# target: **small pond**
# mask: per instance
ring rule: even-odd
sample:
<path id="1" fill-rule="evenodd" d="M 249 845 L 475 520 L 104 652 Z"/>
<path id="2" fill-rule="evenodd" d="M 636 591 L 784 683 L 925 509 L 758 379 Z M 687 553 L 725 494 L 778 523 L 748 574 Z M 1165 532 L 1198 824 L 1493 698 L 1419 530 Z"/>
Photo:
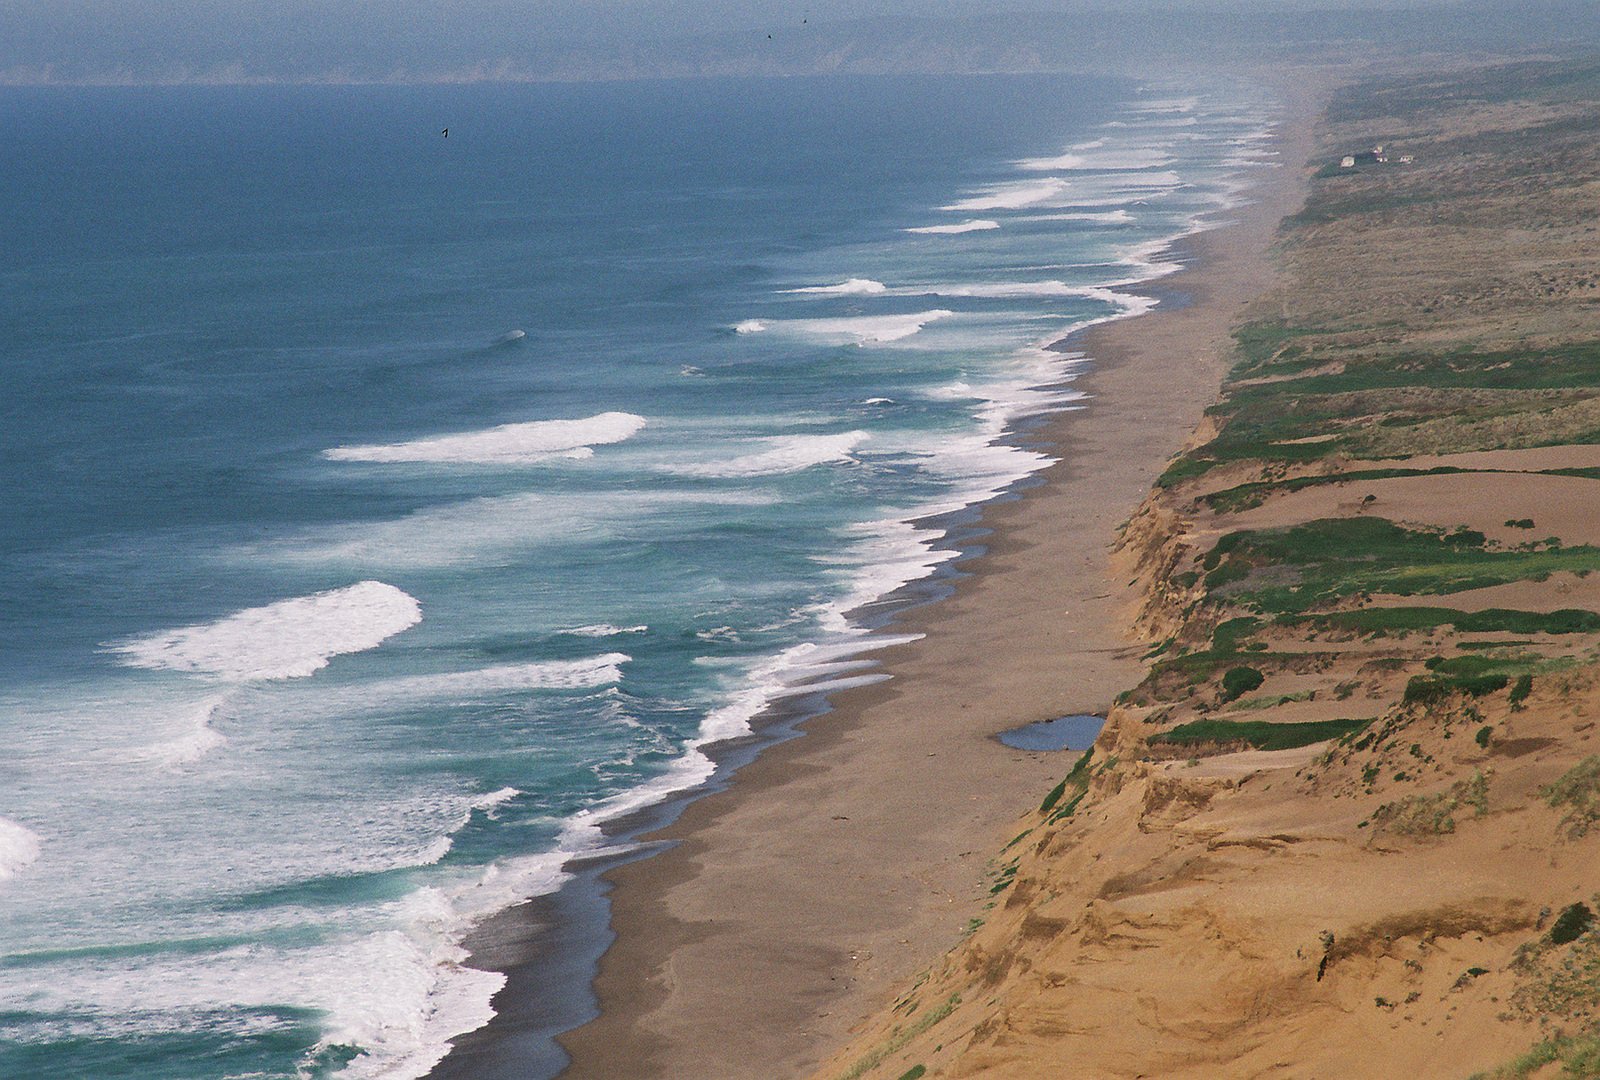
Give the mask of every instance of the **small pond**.
<path id="1" fill-rule="evenodd" d="M 1089 749 L 1104 726 L 1105 717 L 1085 714 L 1075 714 L 1034 723 L 1000 733 L 997 737 L 1005 746 L 1026 751 L 1083 751 Z"/>

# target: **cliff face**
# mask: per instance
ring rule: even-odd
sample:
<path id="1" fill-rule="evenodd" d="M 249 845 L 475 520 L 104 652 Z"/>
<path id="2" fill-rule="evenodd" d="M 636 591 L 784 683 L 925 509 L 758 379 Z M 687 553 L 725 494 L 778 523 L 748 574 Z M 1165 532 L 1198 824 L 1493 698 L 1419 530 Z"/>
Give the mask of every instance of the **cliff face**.
<path id="1" fill-rule="evenodd" d="M 1138 581 L 1144 598 L 1130 629 L 1156 645 L 1145 680 L 1126 693 L 1093 750 L 1018 825 L 1018 837 L 994 857 L 994 902 L 967 937 L 861 1029 L 858 1040 L 817 1075 L 847 1077 L 1590 1076 L 1600 1075 L 1600 745 L 1600 513 L 1600 134 L 1600 64 L 1519 66 L 1359 86 L 1337 98 L 1324 121 L 1306 209 L 1283 224 L 1280 281 L 1238 328 L 1234 368 L 1193 449 L 1177 459 L 1122 534 L 1115 572 Z M 1339 159 L 1381 142 L 1389 159 L 1341 169 Z"/>

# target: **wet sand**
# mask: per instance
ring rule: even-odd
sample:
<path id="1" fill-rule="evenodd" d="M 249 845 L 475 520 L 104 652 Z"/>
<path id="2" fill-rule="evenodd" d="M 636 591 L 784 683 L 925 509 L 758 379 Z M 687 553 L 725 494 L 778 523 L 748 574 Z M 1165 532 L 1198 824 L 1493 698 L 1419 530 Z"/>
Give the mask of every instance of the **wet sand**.
<path id="1" fill-rule="evenodd" d="M 1293 101 L 1277 142 L 1281 161 L 1227 217 L 1231 225 L 1194 237 L 1180 249 L 1187 269 L 1157 283 L 1162 294 L 1178 291 L 1186 302 L 1094 328 L 1063 345 L 1090 354 L 1094 367 L 1074 384 L 1093 396 L 1086 409 L 1061 414 L 1038 433 L 1062 459 L 1016 499 L 995 501 L 982 512 L 986 550 L 967 560 L 953 596 L 902 615 L 893 629 L 927 636 L 879 654 L 893 681 L 835 696 L 833 712 L 806 723 L 806 737 L 775 746 L 739 772 L 731 788 L 692 803 L 662 836 L 676 845 L 663 853 L 610 871 L 616 942 L 603 958 L 596 986 L 602 1016 L 560 1039 L 573 1056 L 569 1078 L 748 1078 L 804 1074 L 844 1041 L 852 1025 L 896 985 L 953 945 L 987 898 L 986 866 L 1014 819 L 1059 780 L 1072 757 L 1007 749 L 994 733 L 1074 711 L 1104 714 L 1116 694 L 1138 680 L 1144 645 L 1125 636 L 1132 595 L 1113 575 L 1110 556 L 1116 534 L 1215 397 L 1224 368 L 1227 333 L 1241 307 L 1271 282 L 1269 249 L 1278 221 L 1300 205 L 1315 101 Z"/>

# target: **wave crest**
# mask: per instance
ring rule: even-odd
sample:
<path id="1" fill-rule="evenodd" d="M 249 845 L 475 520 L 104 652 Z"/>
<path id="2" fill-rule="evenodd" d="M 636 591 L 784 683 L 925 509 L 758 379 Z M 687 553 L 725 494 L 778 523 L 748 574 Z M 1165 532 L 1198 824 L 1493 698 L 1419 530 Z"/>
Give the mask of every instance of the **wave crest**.
<path id="1" fill-rule="evenodd" d="M 421 621 L 420 603 L 413 597 L 389 584 L 368 580 L 354 585 L 243 610 L 211 623 L 199 624 L 137 637 L 108 647 L 129 665 L 142 668 L 214 675 L 235 681 L 306 677 L 323 667 L 335 656 L 366 651 Z"/>
<path id="2" fill-rule="evenodd" d="M 644 427 L 647 420 L 635 414 L 612 411 L 577 420 L 547 420 L 503 425 L 481 431 L 433 437 L 400 443 L 345 446 L 323 451 L 323 456 L 331 460 L 385 463 L 431 463 L 522 464 L 557 457 L 590 457 L 593 446 L 624 442 Z"/>
<path id="3" fill-rule="evenodd" d="M 902 231 L 915 234 L 933 234 L 937 235 L 960 234 L 977 231 L 985 231 L 999 229 L 1001 225 L 997 221 L 985 219 L 973 219 L 961 223 L 916 227 L 908 228 Z"/>
<path id="4" fill-rule="evenodd" d="M 784 292 L 792 294 L 843 295 L 868 295 L 881 294 L 887 290 L 887 286 L 876 280 L 861 278 L 852 278 L 834 285 L 806 287 L 784 290 Z"/>
<path id="5" fill-rule="evenodd" d="M 820 464 L 850 460 L 850 455 L 858 445 L 869 437 L 865 431 L 852 431 L 838 434 L 781 437 L 764 440 L 768 448 L 760 452 L 727 460 L 675 467 L 673 471 L 681 475 L 709 478 L 732 478 L 771 475 L 797 471 Z"/>
<path id="6" fill-rule="evenodd" d="M 1049 201 L 1063 194 L 1069 186 L 1066 181 L 1053 177 L 1045 179 L 997 185 L 984 192 L 942 207 L 943 210 L 955 212 L 1021 208 Z"/>

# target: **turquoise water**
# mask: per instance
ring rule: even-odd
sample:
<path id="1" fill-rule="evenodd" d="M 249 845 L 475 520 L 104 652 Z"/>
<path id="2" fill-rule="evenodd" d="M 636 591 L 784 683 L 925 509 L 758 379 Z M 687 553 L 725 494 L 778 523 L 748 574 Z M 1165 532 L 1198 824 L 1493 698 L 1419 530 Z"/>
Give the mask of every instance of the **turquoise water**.
<path id="1" fill-rule="evenodd" d="M 801 692 L 877 680 L 859 624 L 874 602 L 949 559 L 941 530 L 907 523 L 988 499 L 1048 462 L 1000 437 L 1029 416 L 1082 405 L 1069 380 L 1083 359 L 1044 348 L 1077 327 L 1151 306 L 1129 288 L 1167 272 L 1166 247 L 1225 212 L 1269 157 L 1270 102 L 1253 88 L 1050 77 L 772 80 L 558 87 L 218 89 L 0 91 L 11 162 L 0 174 L 0 364 L 0 498 L 0 1010 L 0 1075 L 38 1077 L 420 1077 L 456 1035 L 483 1024 L 501 977 L 461 965 L 463 935 L 481 917 L 561 885 L 566 858 L 605 846 L 602 822 L 710 777 L 705 745 L 746 735 L 762 707 Z"/>

